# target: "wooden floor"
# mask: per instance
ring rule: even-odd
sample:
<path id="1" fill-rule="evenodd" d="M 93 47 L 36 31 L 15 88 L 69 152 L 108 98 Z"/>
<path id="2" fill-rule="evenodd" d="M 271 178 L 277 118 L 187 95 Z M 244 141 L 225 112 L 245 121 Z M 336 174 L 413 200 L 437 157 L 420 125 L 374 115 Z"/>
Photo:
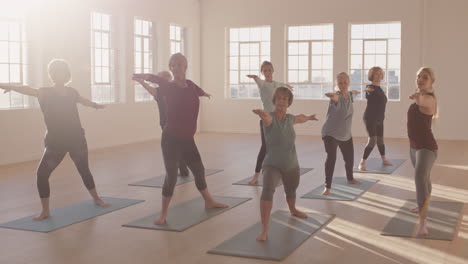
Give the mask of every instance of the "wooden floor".
<path id="1" fill-rule="evenodd" d="M 246 186 L 237 186 L 231 184 L 252 174 L 259 145 L 259 135 L 219 134 L 206 133 L 197 135 L 196 139 L 206 168 L 224 169 L 223 172 L 207 177 L 208 187 L 213 194 L 252 197 L 252 200 L 180 233 L 130 228 L 125 228 L 120 225 L 160 210 L 161 189 L 129 186 L 128 183 L 158 175 L 163 171 L 162 158 L 158 140 L 100 150 L 90 153 L 90 163 L 100 195 L 147 200 L 142 203 L 45 234 L 0 228 L 0 263 L 155 263 L 233 263 L 238 264 L 279 262 L 207 254 L 205 252 L 259 220 L 259 199 L 261 188 Z M 468 207 L 464 206 L 455 238 L 452 242 L 380 236 L 380 232 L 406 199 L 415 198 L 412 164 L 407 160 L 393 175 L 363 175 L 381 180 L 356 201 L 346 202 L 298 199 L 298 204 L 303 210 L 337 214 L 336 218 L 325 227 L 311 237 L 281 263 L 380 263 L 444 263 L 457 264 L 468 263 Z M 36 161 L 0 167 L 0 223 L 37 213 L 40 207 L 35 181 Z M 438 159 L 432 173 L 433 198 L 437 200 L 446 199 L 468 203 L 468 142 L 456 141 L 441 141 Z M 90 199 L 71 160 L 67 157 L 51 177 L 51 206 L 55 208 Z M 324 150 L 321 139 L 317 137 L 298 137 L 297 144 L 299 160 L 302 167 L 316 168 L 301 178 L 297 197 L 324 183 Z M 387 157 L 408 159 L 408 140 L 393 139 L 387 141 Z M 200 196 L 194 184 L 188 183 L 176 187 L 171 206 Z M 286 208 L 283 189 L 278 187 L 274 200 L 274 208 Z M 355 142 L 356 160 L 361 156 L 366 140 L 357 138 Z M 335 172 L 335 176 L 344 176 L 343 162 L 339 156 Z"/>

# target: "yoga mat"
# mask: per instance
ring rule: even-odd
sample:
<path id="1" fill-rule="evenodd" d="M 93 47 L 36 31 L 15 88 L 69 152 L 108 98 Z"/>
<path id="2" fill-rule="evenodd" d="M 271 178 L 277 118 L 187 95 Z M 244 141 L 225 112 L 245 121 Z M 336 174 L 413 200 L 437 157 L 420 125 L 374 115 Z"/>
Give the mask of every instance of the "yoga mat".
<path id="1" fill-rule="evenodd" d="M 260 175 L 260 176 L 256 184 L 251 184 L 247 183 L 253 178 L 253 176 L 249 177 L 237 182 L 233 183 L 233 185 L 238 185 L 257 186 L 263 186 L 263 175 Z M 313 170 L 313 168 L 300 168 L 300 175 L 302 175 L 309 172 Z M 277 186 L 281 186 L 282 185 L 282 181 L 280 181 Z"/>
<path id="2" fill-rule="evenodd" d="M 165 174 L 157 177 L 155 177 L 139 181 L 129 184 L 131 186 L 136 186 L 151 187 L 162 188 L 164 183 L 165 178 Z M 194 181 L 194 178 L 190 172 L 189 176 L 178 176 L 176 186 L 182 184 L 189 182 Z M 209 176 L 217 173 L 222 171 L 224 170 L 218 169 L 205 169 L 205 176 Z"/>
<path id="3" fill-rule="evenodd" d="M 130 227 L 150 229 L 172 231 L 176 231 L 181 232 L 212 217 L 222 213 L 252 199 L 250 198 L 229 197 L 221 196 L 215 196 L 214 199 L 219 202 L 229 205 L 229 208 L 217 208 L 205 209 L 204 205 L 204 201 L 201 197 L 178 205 L 168 210 L 168 215 L 166 219 L 166 224 L 160 225 L 154 225 L 154 221 L 160 216 L 160 212 L 136 220 L 124 225 L 126 227 Z"/>
<path id="4" fill-rule="evenodd" d="M 419 220 L 418 219 L 418 214 L 410 212 L 410 209 L 417 207 L 415 200 L 410 200 L 405 203 L 391 220 L 387 224 L 381 234 L 387 236 L 413 237 L 418 238 L 438 240 L 445 240 L 452 241 L 456 233 L 456 229 L 459 218 L 464 205 L 463 203 L 455 202 L 431 201 L 426 214 L 427 227 L 429 234 L 425 236 L 416 236 L 417 228 Z"/>
<path id="5" fill-rule="evenodd" d="M 258 222 L 212 249 L 207 253 L 233 256 L 271 260 L 275 260 L 279 261 L 284 259 L 289 255 L 305 241 L 316 232 L 329 223 L 334 217 L 334 215 L 308 213 L 308 218 L 304 219 L 291 216 L 288 211 L 278 210 L 271 215 L 267 240 L 260 242 L 255 239 L 261 231 L 261 222 Z"/>
<path id="6" fill-rule="evenodd" d="M 1 224 L 0 227 L 4 228 L 15 229 L 39 232 L 48 232 L 92 218 L 131 206 L 142 202 L 145 200 L 138 200 L 118 198 L 103 197 L 101 199 L 112 206 L 106 208 L 96 205 L 93 200 L 89 200 L 70 205 L 64 207 L 51 210 L 49 217 L 41 221 L 35 221 L 31 219 L 38 215 L 33 215 L 22 218 Z"/>
<path id="7" fill-rule="evenodd" d="M 333 179 L 331 190 L 331 194 L 327 196 L 322 195 L 323 189 L 324 191 L 324 186 L 320 186 L 305 194 L 300 198 L 317 199 L 332 200 L 351 201 L 356 199 L 375 184 L 379 180 L 371 179 L 358 179 L 362 184 L 348 184 L 346 177 L 338 177 Z"/>
<path id="8" fill-rule="evenodd" d="M 381 159 L 379 158 L 369 158 L 366 162 L 366 171 L 361 171 L 356 167 L 352 170 L 355 172 L 362 173 L 366 173 L 387 174 L 391 174 L 407 160 L 401 159 L 389 159 L 389 161 L 393 164 L 390 166 L 384 166 Z"/>

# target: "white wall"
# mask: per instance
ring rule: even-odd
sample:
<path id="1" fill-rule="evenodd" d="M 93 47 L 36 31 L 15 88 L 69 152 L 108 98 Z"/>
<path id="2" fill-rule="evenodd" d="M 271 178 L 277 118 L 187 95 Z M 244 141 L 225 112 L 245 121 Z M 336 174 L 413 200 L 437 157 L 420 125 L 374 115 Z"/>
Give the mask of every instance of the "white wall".
<path id="1" fill-rule="evenodd" d="M 199 0 L 176 0 L 166 1 L 162 0 L 146 1 L 116 0 L 46 0 L 47 5 L 37 6 L 28 15 L 29 49 L 33 57 L 33 67 L 42 73 L 44 82 L 47 81 L 46 66 L 51 58 L 64 58 L 71 64 L 73 78 L 72 87 L 76 88 L 83 96 L 91 98 L 90 77 L 90 11 L 110 12 L 119 23 L 116 34 L 122 43 L 117 51 L 120 58 L 127 58 L 119 66 L 119 79 L 126 80 L 120 84 L 126 94 L 126 102 L 108 105 L 106 109 L 98 111 L 79 106 L 82 124 L 85 129 L 90 150 L 152 139 L 160 137 L 159 118 L 155 102 L 135 103 L 133 99 L 134 87 L 131 79 L 133 60 L 133 17 L 136 16 L 152 20 L 157 29 L 155 58 L 156 62 L 155 70 L 167 69 L 167 63 L 169 56 L 169 23 L 176 23 L 188 27 L 191 76 L 198 83 L 200 74 L 199 40 L 200 34 Z M 37 109 L 0 110 L 0 164 L 4 164 L 39 159 L 43 149 L 43 139 L 45 128 L 41 111 Z M 48 85 L 37 78 L 32 83 L 37 86 Z"/>
<path id="2" fill-rule="evenodd" d="M 266 25 L 271 25 L 271 59 L 275 67 L 274 80 L 285 81 L 285 25 L 292 25 L 322 23 L 335 23 L 334 73 L 348 70 L 348 23 L 402 21 L 401 102 L 388 102 L 387 107 L 385 129 L 386 137 L 406 138 L 406 112 L 410 101 L 406 98 L 415 90 L 414 77 L 417 70 L 423 63 L 436 69 L 438 93 L 440 99 L 441 117 L 434 127 L 437 139 L 468 139 L 468 125 L 459 120 L 467 111 L 463 109 L 464 97 L 468 96 L 468 90 L 456 83 L 458 77 L 463 76 L 464 63 L 468 58 L 468 34 L 462 32 L 468 24 L 468 1 L 460 0 L 441 1 L 433 0 L 385 0 L 352 0 L 348 1 L 336 0 L 254 0 L 202 0 L 201 12 L 202 87 L 214 95 L 211 100 L 203 102 L 201 125 L 203 131 L 259 133 L 257 118 L 249 111 L 260 106 L 260 100 L 225 99 L 225 82 L 226 66 L 225 33 L 227 28 Z M 290 110 L 291 113 L 316 113 L 321 121 L 296 127 L 297 134 L 312 135 L 319 135 L 326 113 L 328 102 L 323 100 L 296 100 Z M 362 120 L 362 115 L 366 105 L 365 101 L 355 102 L 355 111 L 353 129 L 353 136 L 367 136 Z"/>

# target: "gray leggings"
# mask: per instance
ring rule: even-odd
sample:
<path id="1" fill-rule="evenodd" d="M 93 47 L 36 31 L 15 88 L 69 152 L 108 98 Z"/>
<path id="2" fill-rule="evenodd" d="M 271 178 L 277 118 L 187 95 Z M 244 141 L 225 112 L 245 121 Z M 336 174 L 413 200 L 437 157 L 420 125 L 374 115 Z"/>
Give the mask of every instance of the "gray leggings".
<path id="1" fill-rule="evenodd" d="M 173 195 L 174 189 L 177 182 L 178 174 L 179 161 L 184 160 L 194 176 L 195 182 L 197 189 L 201 191 L 207 188 L 205 177 L 205 169 L 195 142 L 193 138 L 185 139 L 179 139 L 174 137 L 167 132 L 163 132 L 162 137 L 161 144 L 166 171 L 166 175 L 162 192 L 163 196 L 170 197 Z"/>
<path id="2" fill-rule="evenodd" d="M 416 189 L 417 203 L 419 210 L 421 218 L 426 218 L 426 208 L 423 207 L 427 199 L 431 194 L 432 188 L 430 177 L 430 173 L 433 165 L 437 157 L 437 150 L 432 151 L 427 149 L 414 149 L 410 148 L 410 155 L 413 166 L 415 169 L 415 181 Z"/>
<path id="3" fill-rule="evenodd" d="M 272 201 L 275 190 L 278 183 L 281 178 L 283 183 L 286 196 L 286 198 L 296 198 L 296 190 L 299 184 L 300 174 L 300 169 L 296 168 L 286 171 L 275 167 L 265 166 L 263 169 L 263 187 L 262 191 L 261 200 L 268 201 Z"/>

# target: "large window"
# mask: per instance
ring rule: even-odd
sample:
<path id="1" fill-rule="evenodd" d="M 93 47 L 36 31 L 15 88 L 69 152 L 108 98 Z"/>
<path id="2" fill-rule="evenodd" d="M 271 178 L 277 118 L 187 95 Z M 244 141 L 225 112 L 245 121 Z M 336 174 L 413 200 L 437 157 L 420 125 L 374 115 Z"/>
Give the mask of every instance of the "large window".
<path id="1" fill-rule="evenodd" d="M 352 24 L 350 27 L 351 32 L 350 47 L 350 73 L 352 89 L 362 91 L 369 82 L 367 74 L 370 68 L 377 66 L 381 67 L 384 71 L 385 76 L 382 82 L 382 87 L 387 94 L 388 100 L 400 100 L 400 93 L 401 67 L 400 63 L 401 55 L 401 22 L 395 22 L 393 23 L 371 24 Z M 363 98 L 362 94 L 357 97 Z"/>
<path id="2" fill-rule="evenodd" d="M 17 85 L 25 85 L 27 78 L 26 55 L 24 25 L 21 19 L 17 18 L 0 18 L 0 84 Z M 4 93 L 0 92 L 0 109 L 25 108 L 31 106 L 33 103 L 33 99 L 27 96 L 14 92 Z"/>
<path id="3" fill-rule="evenodd" d="M 170 54 L 180 53 L 185 54 L 185 49 L 184 45 L 185 45 L 184 41 L 185 37 L 185 31 L 183 27 L 177 25 L 171 24 L 169 34 L 170 32 L 169 38 L 170 36 Z"/>
<path id="4" fill-rule="evenodd" d="M 288 26 L 287 45 L 287 82 L 293 85 L 295 90 L 295 95 L 299 98 L 305 98 L 320 99 L 324 98 L 324 94 L 332 90 L 333 82 L 333 25 L 328 24 L 326 25 L 315 25 L 293 26 Z"/>
<path id="5" fill-rule="evenodd" d="M 232 98 L 258 98 L 259 94 L 258 89 L 254 81 L 246 76 L 250 74 L 259 75 L 260 77 L 260 65 L 265 60 L 270 61 L 270 26 L 265 26 L 263 27 L 239 28 L 229 28 L 229 33 L 228 72 L 227 84 L 229 91 L 229 96 Z"/>
<path id="6" fill-rule="evenodd" d="M 152 36 L 152 22 L 150 21 L 139 19 L 135 19 L 134 22 L 134 73 L 153 73 L 153 60 L 152 45 L 153 41 Z M 135 84 L 135 101 L 139 102 L 144 101 L 148 101 L 152 100 L 151 95 L 139 84 Z"/>
<path id="7" fill-rule="evenodd" d="M 111 26 L 111 16 L 107 14 L 95 12 L 91 14 L 91 39 L 92 73 L 92 100 L 99 103 L 113 103 L 116 101 L 115 80 L 113 70 L 114 70 L 113 61 L 113 56 Z"/>

